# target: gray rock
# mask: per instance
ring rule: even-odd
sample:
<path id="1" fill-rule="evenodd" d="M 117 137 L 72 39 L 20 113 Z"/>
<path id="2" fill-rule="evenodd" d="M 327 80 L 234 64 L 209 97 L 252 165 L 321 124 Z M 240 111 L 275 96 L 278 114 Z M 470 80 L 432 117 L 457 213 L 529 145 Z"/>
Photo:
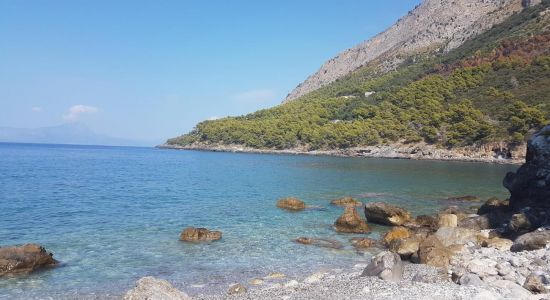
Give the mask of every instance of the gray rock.
<path id="1" fill-rule="evenodd" d="M 484 284 L 480 277 L 476 275 L 471 273 L 468 273 L 459 278 L 459 284 L 462 285 L 466 285 L 479 286 L 483 286 Z"/>
<path id="2" fill-rule="evenodd" d="M 191 299 L 188 295 L 181 291 L 173 287 L 168 281 L 151 277 L 144 277 L 137 281 L 135 288 L 127 292 L 124 297 L 124 300 L 189 300 Z"/>
<path id="3" fill-rule="evenodd" d="M 395 282 L 400 281 L 403 277 L 403 264 L 399 255 L 395 253 L 388 251 L 384 251 L 373 257 L 373 258 L 369 264 L 365 269 L 362 274 L 362 276 L 376 276 L 381 279 Z"/>
<path id="4" fill-rule="evenodd" d="M 550 243 L 550 230 L 538 230 L 528 233 L 524 234 L 517 238 L 511 248 L 511 251 L 518 252 L 518 251 L 533 250 L 542 249 L 546 247 L 546 245 Z"/>
<path id="5" fill-rule="evenodd" d="M 441 241 L 443 245 L 447 247 L 453 245 L 458 244 L 463 245 L 471 241 L 476 241 L 476 231 L 470 229 L 458 227 L 440 227 L 434 235 Z"/>
<path id="6" fill-rule="evenodd" d="M 548 291 L 549 290 L 545 287 L 549 284 L 548 279 L 543 272 L 532 272 L 526 279 L 523 285 L 524 288 L 534 293 L 538 294 L 543 293 L 547 293 Z"/>

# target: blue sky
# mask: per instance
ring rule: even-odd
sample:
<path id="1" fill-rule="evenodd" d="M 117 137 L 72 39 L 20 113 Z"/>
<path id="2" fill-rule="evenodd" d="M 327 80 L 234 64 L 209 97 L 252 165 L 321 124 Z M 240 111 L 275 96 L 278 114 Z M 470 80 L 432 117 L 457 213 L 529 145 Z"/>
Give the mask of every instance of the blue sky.
<path id="1" fill-rule="evenodd" d="M 207 0 L 177 1 L 104 1 L 100 0 L 40 1 L 2 0 L 0 6 L 0 126 L 30 128 L 56 125 L 73 122 L 83 122 L 96 132 L 113 136 L 158 142 L 188 131 L 200 120 L 246 113 L 276 105 L 298 84 L 318 69 L 324 61 L 385 29 L 418 4 L 420 0 L 364 1 L 354 0 L 328 1 L 274 1 L 211 1 Z"/>

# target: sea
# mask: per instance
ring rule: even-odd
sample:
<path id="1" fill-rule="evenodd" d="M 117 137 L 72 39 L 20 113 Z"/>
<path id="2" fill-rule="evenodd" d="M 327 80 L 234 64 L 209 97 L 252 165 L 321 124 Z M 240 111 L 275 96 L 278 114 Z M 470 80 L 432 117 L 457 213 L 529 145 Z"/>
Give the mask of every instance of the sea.
<path id="1" fill-rule="evenodd" d="M 231 283 L 246 283 L 253 278 L 262 278 L 274 272 L 286 274 L 286 281 L 325 269 L 351 269 L 354 265 L 367 263 L 371 253 L 354 250 L 348 239 L 363 236 L 377 238 L 387 227 L 372 225 L 373 232 L 367 235 L 336 233 L 331 227 L 343 208 L 329 205 L 332 199 L 350 195 L 364 202 L 383 201 L 404 207 L 416 215 L 434 213 L 449 205 L 471 206 L 480 204 L 446 200 L 450 197 L 474 195 L 484 199 L 491 197 L 507 198 L 508 194 L 501 184 L 506 173 L 518 168 L 514 165 L 478 163 L 287 155 L 181 151 L 150 148 L 0 143 L 0 247 L 36 243 L 44 246 L 60 263 L 59 267 L 38 271 L 25 276 L 0 277 L 0 299 L 102 299 L 119 297 L 134 286 L 136 280 L 147 275 L 165 279 L 192 295 L 226 292 Z M 179 241 L 179 233 L 188 226 L 203 227 L 224 232 L 221 241 L 196 244 Z M 346 247 L 337 250 L 297 244 L 293 240 L 301 236 L 334 239 L 342 242 Z M 294 213 L 277 209 L 276 200 L 288 196 L 298 197 L 311 207 L 303 211 Z"/>

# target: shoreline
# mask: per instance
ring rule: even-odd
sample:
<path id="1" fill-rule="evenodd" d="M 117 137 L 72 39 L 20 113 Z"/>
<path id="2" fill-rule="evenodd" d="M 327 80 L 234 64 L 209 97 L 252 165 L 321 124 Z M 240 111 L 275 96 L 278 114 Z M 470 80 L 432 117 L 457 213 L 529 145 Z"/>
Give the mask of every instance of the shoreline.
<path id="1" fill-rule="evenodd" d="M 186 146 L 164 144 L 156 146 L 157 149 L 203 151 L 210 152 L 246 153 L 259 154 L 292 155 L 319 156 L 346 157 L 365 158 L 400 159 L 416 160 L 439 161 L 469 162 L 478 163 L 501 164 L 521 165 L 525 162 L 525 158 L 501 158 L 488 154 L 493 151 L 476 151 L 476 148 L 462 148 L 455 150 L 440 149 L 432 146 L 423 144 L 421 145 L 402 146 L 390 145 L 358 147 L 345 149 L 331 150 L 319 150 L 309 151 L 301 149 L 286 149 L 282 150 L 270 149 L 260 149 L 245 147 L 238 145 L 194 145 Z M 523 149 L 519 149 L 517 157 L 525 157 Z"/>

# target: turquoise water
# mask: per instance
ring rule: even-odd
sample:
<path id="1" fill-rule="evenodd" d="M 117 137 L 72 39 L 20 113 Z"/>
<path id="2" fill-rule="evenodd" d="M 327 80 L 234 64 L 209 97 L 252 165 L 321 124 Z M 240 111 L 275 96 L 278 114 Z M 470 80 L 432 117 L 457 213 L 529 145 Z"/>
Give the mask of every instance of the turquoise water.
<path id="1" fill-rule="evenodd" d="M 431 213 L 450 202 L 443 200 L 450 196 L 471 194 L 486 198 L 492 196 L 507 197 L 500 182 L 507 171 L 514 170 L 516 166 L 447 162 L 221 153 L 164 150 L 145 148 L 7 144 L 0 144 L 0 246 L 32 242 L 44 245 L 64 264 L 60 267 L 23 277 L 0 279 L 0 299 L 59 297 L 103 297 L 120 295 L 133 286 L 135 279 L 148 275 L 165 278 L 192 294 L 213 291 L 217 288 L 226 290 L 229 283 L 265 276 L 271 272 L 283 272 L 291 277 L 328 267 L 348 267 L 367 258 L 350 247 L 346 240 L 357 235 L 336 234 L 330 227 L 342 209 L 328 205 L 332 198 L 349 195 L 360 197 L 366 193 L 381 193 L 379 197 L 361 199 L 365 201 L 388 201 L 407 208 L 416 214 Z M 185 226 L 202 226 L 223 231 L 223 240 L 209 244 L 188 244 L 178 241 L 179 234 Z M 330 237 L 347 243 L 344 250 L 331 250 L 295 244 L 291 240 L 300 236 Z M 325 208 L 308 210 L 298 213 L 283 212 L 275 207 L 276 199 L 291 195 L 304 199 L 308 204 Z"/>

